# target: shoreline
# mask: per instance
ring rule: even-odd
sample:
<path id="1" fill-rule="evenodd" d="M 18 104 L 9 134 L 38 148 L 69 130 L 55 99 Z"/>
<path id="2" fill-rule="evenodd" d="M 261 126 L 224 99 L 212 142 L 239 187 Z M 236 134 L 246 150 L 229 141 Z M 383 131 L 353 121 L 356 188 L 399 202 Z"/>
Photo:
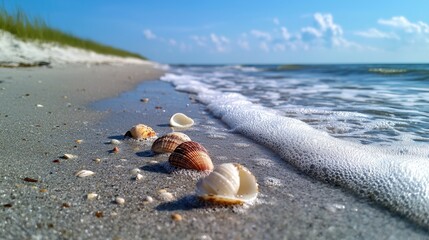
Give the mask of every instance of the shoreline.
<path id="1" fill-rule="evenodd" d="M 159 78 L 161 71 L 136 65 L 113 66 L 105 65 L 90 67 L 79 65 L 54 68 L 8 69 L 0 73 L 0 97 L 3 107 L 0 111 L 1 125 L 0 138 L 5 150 L 0 157 L 2 168 L 0 172 L 0 235 L 7 239 L 20 238 L 111 239 L 154 238 L 169 239 L 178 238 L 197 239 L 256 238 L 260 239 L 301 238 L 331 239 L 336 238 L 388 238 L 399 239 L 409 237 L 424 239 L 427 233 L 422 229 L 368 200 L 356 197 L 351 193 L 307 177 L 279 158 L 266 148 L 228 129 L 220 120 L 215 118 L 190 95 L 178 92 L 168 83 L 160 81 L 139 81 Z M 174 112 L 184 112 L 196 121 L 196 125 L 185 131 L 192 139 L 201 143 L 207 148 L 215 165 L 226 162 L 238 162 L 249 168 L 257 177 L 260 188 L 260 194 L 255 205 L 248 207 L 220 207 L 206 206 L 197 201 L 193 195 L 197 176 L 186 171 L 169 173 L 165 168 L 166 155 L 152 156 L 149 152 L 151 142 L 141 143 L 122 140 L 123 134 L 136 123 L 143 123 L 152 127 L 160 136 L 171 131 L 167 121 Z M 174 201 L 166 202 L 159 198 L 158 191 L 164 188 L 175 196 Z M 73 174 L 82 169 L 92 170 L 97 174 L 87 178 L 76 178 Z M 141 182 L 135 181 L 129 170 L 139 168 L 144 178 Z M 114 145 L 108 144 L 111 139 L 120 139 L 119 154 L 110 153 Z M 89 202 L 85 195 L 91 192 L 99 193 L 99 198 Z M 75 154 L 79 158 L 67 160 L 59 158 L 65 153 Z M 183 221 L 175 221 L 170 218 L 174 212 L 183 216 Z M 114 203 L 115 197 L 123 197 L 126 201 L 124 205 Z M 156 199 L 151 203 L 144 203 L 146 195 Z M 23 181 L 26 176 L 39 181 L 35 183 Z M 140 98 L 150 98 L 147 103 L 140 102 Z M 93 158 L 101 158 L 99 163 L 94 162 Z M 81 144 L 75 143 L 78 139 L 84 140 Z"/>

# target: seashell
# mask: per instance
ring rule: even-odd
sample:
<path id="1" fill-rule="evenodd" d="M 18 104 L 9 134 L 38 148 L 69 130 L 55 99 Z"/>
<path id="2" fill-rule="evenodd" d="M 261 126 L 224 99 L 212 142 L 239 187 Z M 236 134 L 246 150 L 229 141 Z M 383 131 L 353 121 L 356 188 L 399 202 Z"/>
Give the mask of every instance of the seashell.
<path id="1" fill-rule="evenodd" d="M 206 149 L 200 144 L 196 142 L 192 141 L 188 141 L 181 144 L 172 152 L 169 158 L 169 163 L 173 166 L 186 169 L 190 169 L 202 171 L 209 170 L 213 170 L 213 164 L 210 158 Z"/>
<path id="2" fill-rule="evenodd" d="M 138 173 L 137 175 L 136 173 L 135 179 L 136 181 L 140 181 L 144 178 L 142 174 Z"/>
<path id="3" fill-rule="evenodd" d="M 77 158 L 77 155 L 69 154 L 64 154 L 62 158 L 65 159 L 73 159 Z"/>
<path id="4" fill-rule="evenodd" d="M 95 172 L 88 170 L 80 170 L 82 171 L 78 171 L 75 175 L 76 176 L 82 178 L 94 175 L 95 173 Z"/>
<path id="5" fill-rule="evenodd" d="M 139 124 L 134 126 L 125 134 L 125 137 L 130 137 L 137 140 L 145 140 L 152 137 L 155 137 L 156 135 L 155 131 L 150 127 L 143 124 Z"/>
<path id="6" fill-rule="evenodd" d="M 151 150 L 156 153 L 170 153 L 174 151 L 178 145 L 179 145 L 184 142 L 191 141 L 191 140 L 186 134 L 178 132 L 172 132 L 174 133 L 169 133 L 155 140 L 153 144 L 152 145 Z"/>
<path id="7" fill-rule="evenodd" d="M 243 203 L 251 204 L 256 198 L 258 194 L 258 185 L 256 179 L 249 170 L 240 164 L 232 163 L 226 163 L 218 166 L 206 177 L 198 180 L 196 193 L 203 200 L 215 203 L 228 205 L 237 204 L 245 204 Z"/>
<path id="8" fill-rule="evenodd" d="M 87 196 L 88 201 L 89 200 L 93 200 L 97 198 L 98 198 L 98 194 L 97 194 L 94 192 L 90 193 L 88 193 Z"/>
<path id="9" fill-rule="evenodd" d="M 116 139 L 113 139 L 109 142 L 114 145 L 119 145 L 121 142 L 120 141 Z"/>
<path id="10" fill-rule="evenodd" d="M 194 124 L 194 120 L 182 113 L 175 113 L 170 119 L 170 125 L 173 127 L 186 128 L 190 127 Z"/>

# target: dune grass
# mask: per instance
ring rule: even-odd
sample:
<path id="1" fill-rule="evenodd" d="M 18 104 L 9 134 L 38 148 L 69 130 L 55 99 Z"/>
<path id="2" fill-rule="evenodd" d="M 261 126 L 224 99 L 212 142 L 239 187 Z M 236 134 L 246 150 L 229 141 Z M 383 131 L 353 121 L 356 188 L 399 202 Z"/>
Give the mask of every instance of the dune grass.
<path id="1" fill-rule="evenodd" d="M 23 11 L 18 9 L 13 13 L 9 13 L 5 8 L 0 6 L 0 29 L 12 33 L 17 37 L 25 41 L 35 41 L 56 43 L 63 45 L 89 50 L 102 54 L 113 55 L 123 57 L 133 57 L 141 59 L 146 59 L 146 58 L 138 54 L 101 44 L 91 40 L 82 39 L 48 26 L 42 18 L 31 18 Z"/>

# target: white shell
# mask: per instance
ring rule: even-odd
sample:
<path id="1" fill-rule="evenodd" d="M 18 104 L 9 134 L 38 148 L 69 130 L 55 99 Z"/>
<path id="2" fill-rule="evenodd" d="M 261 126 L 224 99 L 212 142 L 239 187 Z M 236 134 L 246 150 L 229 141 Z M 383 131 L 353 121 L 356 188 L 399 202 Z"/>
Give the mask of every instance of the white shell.
<path id="1" fill-rule="evenodd" d="M 256 179 L 248 169 L 239 164 L 234 163 L 226 163 L 218 166 L 206 177 L 200 180 L 197 184 L 197 195 L 204 200 L 221 204 L 245 204 L 243 203 L 251 204 L 256 198 L 258 194 L 258 185 Z"/>
<path id="2" fill-rule="evenodd" d="M 79 171 L 74 175 L 81 178 L 91 176 L 95 174 L 95 172 L 88 170 L 83 170 Z"/>
<path id="3" fill-rule="evenodd" d="M 98 198 L 98 194 L 97 194 L 94 192 L 90 193 L 88 193 L 87 196 L 88 201 L 89 200 L 93 200 L 97 198 Z"/>
<path id="4" fill-rule="evenodd" d="M 116 201 L 117 204 L 121 205 L 125 204 L 125 199 L 121 197 L 116 197 L 115 201 Z"/>
<path id="5" fill-rule="evenodd" d="M 170 125 L 173 127 L 186 128 L 190 127 L 194 124 L 194 120 L 191 118 L 182 113 L 175 113 L 170 119 Z"/>

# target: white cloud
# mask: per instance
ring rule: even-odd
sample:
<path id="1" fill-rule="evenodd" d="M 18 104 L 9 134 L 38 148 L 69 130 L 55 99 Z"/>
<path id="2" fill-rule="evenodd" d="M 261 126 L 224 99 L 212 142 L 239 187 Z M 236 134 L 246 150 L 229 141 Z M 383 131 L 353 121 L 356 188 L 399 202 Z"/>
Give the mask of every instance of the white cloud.
<path id="1" fill-rule="evenodd" d="M 249 50 L 250 48 L 249 42 L 246 40 L 242 39 L 238 39 L 237 42 L 237 43 L 239 46 L 241 48 L 245 50 Z"/>
<path id="2" fill-rule="evenodd" d="M 288 41 L 291 37 L 291 35 L 288 31 L 286 27 L 281 27 L 281 30 L 282 36 L 284 39 L 284 40 Z"/>
<path id="3" fill-rule="evenodd" d="M 190 37 L 197 45 L 203 47 L 207 45 L 207 39 L 206 37 L 193 35 L 193 36 Z"/>
<path id="4" fill-rule="evenodd" d="M 251 30 L 251 32 L 250 33 L 257 38 L 260 39 L 267 41 L 271 41 L 272 39 L 271 33 L 270 35 L 269 33 L 257 30 Z"/>
<path id="5" fill-rule="evenodd" d="M 265 42 L 261 42 L 259 46 L 260 46 L 260 47 L 263 51 L 268 52 L 270 51 L 268 44 Z"/>
<path id="6" fill-rule="evenodd" d="M 219 36 L 213 33 L 211 33 L 210 36 L 210 38 L 212 42 L 215 46 L 217 51 L 220 52 L 225 52 L 227 47 L 228 42 L 229 44 L 229 39 L 224 36 Z"/>
<path id="7" fill-rule="evenodd" d="M 409 33 L 429 33 L 429 25 L 421 21 L 419 21 L 416 23 L 411 22 L 406 18 L 403 16 L 396 16 L 389 19 L 379 19 L 378 22 L 379 24 L 393 27 L 401 29 Z"/>
<path id="8" fill-rule="evenodd" d="M 145 29 L 143 32 L 145 38 L 149 40 L 155 39 L 158 37 L 149 29 Z"/>
<path id="9" fill-rule="evenodd" d="M 338 25 L 334 23 L 333 18 L 331 14 L 327 14 L 315 13 L 314 16 L 314 18 L 320 27 L 322 31 L 327 33 L 332 36 L 340 36 L 344 33 L 343 32 L 342 28 Z"/>
<path id="10" fill-rule="evenodd" d="M 273 51 L 278 52 L 282 52 L 286 50 L 286 46 L 283 44 L 277 43 L 273 46 L 272 50 L 273 48 Z"/>
<path id="11" fill-rule="evenodd" d="M 386 39 L 399 39 L 399 36 L 394 33 L 391 33 L 383 32 L 375 28 L 371 28 L 366 31 L 358 31 L 354 33 L 356 35 L 367 38 L 371 38 Z"/>
<path id="12" fill-rule="evenodd" d="M 321 38 L 323 35 L 324 34 L 320 31 L 312 27 L 306 27 L 301 29 L 302 35 L 302 36 L 304 39 L 305 40 L 310 40 L 314 38 Z"/>
<path id="13" fill-rule="evenodd" d="M 173 39 L 169 39 L 169 44 L 173 46 L 176 46 L 177 45 L 177 41 Z"/>
<path id="14" fill-rule="evenodd" d="M 273 18 L 273 22 L 275 25 L 279 25 L 280 23 L 278 18 Z"/>

